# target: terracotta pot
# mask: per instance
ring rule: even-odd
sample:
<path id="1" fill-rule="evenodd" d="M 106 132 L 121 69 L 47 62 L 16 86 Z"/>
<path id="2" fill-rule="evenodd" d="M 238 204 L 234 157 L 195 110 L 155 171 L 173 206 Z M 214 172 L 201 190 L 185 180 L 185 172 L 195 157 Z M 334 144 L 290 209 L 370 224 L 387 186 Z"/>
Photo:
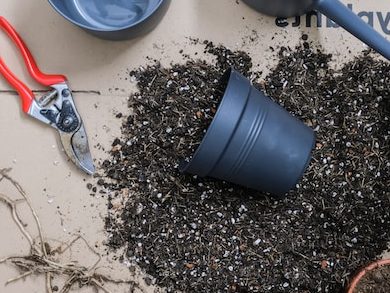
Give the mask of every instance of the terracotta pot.
<path id="1" fill-rule="evenodd" d="M 390 266 L 390 259 L 381 259 L 383 260 L 378 260 L 370 264 L 359 271 L 354 277 L 351 281 L 351 282 L 347 290 L 347 293 L 354 293 L 355 290 L 357 286 L 360 282 L 361 280 L 367 273 L 376 269 L 383 266 Z"/>

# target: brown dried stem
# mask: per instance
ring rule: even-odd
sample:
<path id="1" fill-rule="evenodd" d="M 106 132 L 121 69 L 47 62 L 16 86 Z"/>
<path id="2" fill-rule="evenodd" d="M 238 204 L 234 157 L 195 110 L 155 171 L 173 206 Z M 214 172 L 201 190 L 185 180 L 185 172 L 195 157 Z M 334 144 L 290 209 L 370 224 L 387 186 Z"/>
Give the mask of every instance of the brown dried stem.
<path id="1" fill-rule="evenodd" d="M 112 293 L 105 286 L 106 283 L 111 283 L 118 284 L 122 283 L 129 284 L 135 284 L 130 280 L 117 280 L 105 275 L 97 274 L 96 268 L 102 258 L 89 244 L 80 234 L 63 249 L 57 248 L 51 252 L 47 251 L 44 234 L 38 217 L 27 195 L 19 183 L 9 176 L 10 169 L 0 169 L 0 182 L 4 179 L 10 182 L 16 189 L 22 197 L 22 199 L 13 200 L 6 195 L 0 193 L 0 202 L 4 203 L 11 211 L 13 221 L 15 222 L 19 229 L 26 238 L 30 246 L 30 254 L 26 256 L 11 256 L 0 259 L 0 263 L 9 262 L 21 271 L 20 275 L 7 281 L 6 284 L 23 279 L 33 274 L 44 274 L 46 279 L 46 292 L 52 293 L 52 280 L 54 276 L 68 277 L 59 293 L 68 293 L 76 282 L 80 287 L 87 286 L 91 286 L 98 290 L 100 289 L 106 293 Z M 81 240 L 87 245 L 88 249 L 98 257 L 97 261 L 89 268 L 76 264 L 73 262 L 65 264 L 59 262 L 53 259 L 53 255 L 57 253 L 62 254 L 79 240 Z M 22 201 L 26 202 L 34 218 L 38 232 L 39 246 L 29 232 L 26 229 L 17 210 L 17 204 Z"/>

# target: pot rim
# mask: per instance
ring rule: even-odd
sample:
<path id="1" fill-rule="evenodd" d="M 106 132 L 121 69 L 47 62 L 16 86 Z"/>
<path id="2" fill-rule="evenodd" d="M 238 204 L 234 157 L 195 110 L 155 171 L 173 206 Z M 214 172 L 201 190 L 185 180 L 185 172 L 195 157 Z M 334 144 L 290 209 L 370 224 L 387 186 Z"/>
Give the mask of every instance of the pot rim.
<path id="1" fill-rule="evenodd" d="M 227 82 L 216 112 L 203 137 L 199 145 L 189 162 L 184 160 L 180 163 L 179 172 L 191 172 L 188 170 L 196 170 L 196 174 L 202 177 L 208 176 L 220 159 L 224 152 L 226 147 L 229 143 L 238 124 L 241 118 L 242 113 L 245 109 L 249 95 L 251 85 L 249 81 L 241 79 L 241 74 L 232 67 L 228 67 L 218 83 Z M 241 108 L 235 108 L 241 111 L 234 114 L 237 114 L 230 117 L 230 123 L 227 125 L 225 116 L 234 102 L 240 104 Z M 237 98 L 236 90 L 245 85 L 245 99 L 241 99 Z M 219 133 L 223 133 L 224 135 L 223 139 L 217 138 Z M 210 150 L 213 150 L 212 156 L 212 160 L 210 160 Z M 204 164 L 205 160 L 208 164 Z"/>

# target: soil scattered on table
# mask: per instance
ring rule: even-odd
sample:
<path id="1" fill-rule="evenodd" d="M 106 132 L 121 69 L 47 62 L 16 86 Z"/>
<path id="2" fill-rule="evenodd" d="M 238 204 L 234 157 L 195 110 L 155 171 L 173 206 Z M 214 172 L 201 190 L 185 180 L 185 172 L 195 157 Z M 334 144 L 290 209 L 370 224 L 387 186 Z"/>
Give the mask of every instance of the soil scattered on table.
<path id="1" fill-rule="evenodd" d="M 109 215 L 106 219 L 106 229 L 109 234 L 109 246 L 114 249 L 125 247 L 124 259 L 138 265 L 155 278 L 157 283 L 171 291 L 202 292 L 342 292 L 348 281 L 350 274 L 385 250 L 390 239 L 390 204 L 389 121 L 390 65 L 366 54 L 346 64 L 338 72 L 328 67 L 332 57 L 305 44 L 293 50 L 283 47 L 279 53 L 280 62 L 264 80 L 258 78 L 261 74 L 253 71 L 251 58 L 244 52 L 230 50 L 205 41 L 205 54 L 213 54 L 217 60 L 213 63 L 193 59 L 184 64 L 174 64 L 165 68 L 157 63 L 130 72 L 130 80 L 137 83 L 139 91 L 130 97 L 128 111 L 123 110 L 122 136 L 115 139 L 108 159 L 101 166 L 103 176 L 98 188 L 108 194 Z M 289 193 L 285 200 L 277 201 L 261 193 L 211 179 L 205 179 L 178 173 L 179 161 L 189 157 L 199 144 L 217 108 L 222 95 L 219 80 L 228 66 L 233 66 L 265 91 L 270 96 L 317 132 L 317 142 L 311 164 L 297 188 Z"/>
<path id="2" fill-rule="evenodd" d="M 379 268 L 378 268 L 367 273 L 361 280 L 353 293 L 386 293 L 390 292 L 390 266 L 384 266 Z"/>

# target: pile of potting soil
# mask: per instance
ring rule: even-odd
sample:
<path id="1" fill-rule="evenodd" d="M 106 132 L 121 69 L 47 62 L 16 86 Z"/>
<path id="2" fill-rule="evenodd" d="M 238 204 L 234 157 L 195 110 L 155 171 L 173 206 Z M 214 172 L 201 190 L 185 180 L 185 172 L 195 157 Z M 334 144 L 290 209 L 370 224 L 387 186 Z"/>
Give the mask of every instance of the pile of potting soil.
<path id="1" fill-rule="evenodd" d="M 381 62 L 367 54 L 356 59 L 336 71 L 328 67 L 332 57 L 312 48 L 306 43 L 294 50 L 283 48 L 279 52 L 280 62 L 262 82 L 255 77 L 260 73 L 253 72 L 251 58 L 244 52 L 235 52 L 205 41 L 205 53 L 217 56 L 215 63 L 191 60 L 184 64 L 174 64 L 165 68 L 157 63 L 131 72 L 129 79 L 136 79 L 139 91 L 130 97 L 122 129 L 122 135 L 113 142 L 109 157 L 101 166 L 103 175 L 98 182 L 99 189 L 108 194 L 109 215 L 106 219 L 106 229 L 109 234 L 109 246 L 115 250 L 124 246 L 126 253 L 123 258 L 138 265 L 170 291 L 203 292 L 341 292 L 352 273 L 361 266 L 374 259 L 385 249 L 390 238 L 390 195 L 389 130 L 390 63 Z M 179 161 L 189 157 L 199 144 L 216 110 L 222 94 L 218 81 L 230 64 L 249 77 L 270 96 L 311 127 L 317 131 L 317 142 L 312 161 L 300 184 L 283 201 L 276 201 L 264 194 L 215 180 L 180 174 L 178 170 Z"/>

